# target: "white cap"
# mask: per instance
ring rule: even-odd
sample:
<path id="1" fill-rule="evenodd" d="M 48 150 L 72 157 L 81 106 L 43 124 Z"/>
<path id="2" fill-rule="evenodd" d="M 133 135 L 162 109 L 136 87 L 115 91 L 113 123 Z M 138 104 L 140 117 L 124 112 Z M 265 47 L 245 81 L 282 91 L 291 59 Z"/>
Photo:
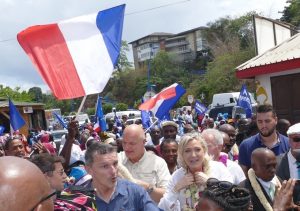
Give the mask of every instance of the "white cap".
<path id="1" fill-rule="evenodd" d="M 300 135 L 300 123 L 296 123 L 298 124 L 295 124 L 289 127 L 288 132 L 287 130 L 287 135 L 291 135 L 298 134 Z"/>

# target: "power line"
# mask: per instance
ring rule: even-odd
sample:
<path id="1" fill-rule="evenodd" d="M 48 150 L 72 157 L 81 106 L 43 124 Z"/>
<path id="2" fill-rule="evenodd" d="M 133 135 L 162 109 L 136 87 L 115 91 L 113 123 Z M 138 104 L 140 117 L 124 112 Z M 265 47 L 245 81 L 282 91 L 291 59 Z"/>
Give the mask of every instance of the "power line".
<path id="1" fill-rule="evenodd" d="M 129 13 L 125 14 L 125 16 L 137 14 L 146 12 L 162 8 L 175 5 L 178 4 L 186 3 L 187 2 L 192 0 L 182 0 L 184 1 L 179 1 L 163 5 L 155 7 L 142 10 Z M 8 42 L 14 40 L 15 40 L 15 38 L 12 38 L 8 39 L 0 40 L 0 43 Z"/>
<path id="2" fill-rule="evenodd" d="M 161 8 L 170 6 L 178 4 L 186 3 L 187 2 L 192 0 L 182 0 L 184 1 L 180 1 L 176 2 L 163 5 L 147 9 L 139 11 L 128 13 L 124 15 L 131 15 L 145 12 L 158 9 Z"/>

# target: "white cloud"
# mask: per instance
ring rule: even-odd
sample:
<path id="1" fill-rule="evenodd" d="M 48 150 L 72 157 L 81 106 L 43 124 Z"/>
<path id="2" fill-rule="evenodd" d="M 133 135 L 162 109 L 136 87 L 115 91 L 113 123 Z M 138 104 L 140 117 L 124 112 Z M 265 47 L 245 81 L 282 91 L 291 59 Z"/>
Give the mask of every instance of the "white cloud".
<path id="1" fill-rule="evenodd" d="M 52 23 L 61 20 L 82 15 L 96 12 L 100 10 L 124 3 L 126 3 L 126 10 L 125 14 L 149 9 L 172 3 L 179 2 L 174 0 L 113 0 L 115 1 L 107 0 L 41 0 L 4 0 L 0 6 L 0 39 L 12 39 L 11 41 L 5 42 L 0 42 L 0 69 L 1 73 L 0 84 L 6 84 L 10 86 L 22 86 L 26 87 L 31 86 L 46 86 L 37 72 L 19 45 L 16 39 L 16 34 L 20 31 L 32 25 Z M 277 12 L 282 10 L 285 4 L 285 0 L 203 0 L 191 0 L 186 2 L 139 13 L 125 16 L 123 34 L 123 39 L 129 42 L 154 32 L 165 32 L 176 33 L 200 26 L 204 26 L 208 23 L 226 15 L 235 16 L 242 15 L 247 12 L 255 10 L 255 11 L 264 13 L 267 17 L 278 18 L 282 15 Z M 128 58 L 132 58 L 131 54 Z"/>

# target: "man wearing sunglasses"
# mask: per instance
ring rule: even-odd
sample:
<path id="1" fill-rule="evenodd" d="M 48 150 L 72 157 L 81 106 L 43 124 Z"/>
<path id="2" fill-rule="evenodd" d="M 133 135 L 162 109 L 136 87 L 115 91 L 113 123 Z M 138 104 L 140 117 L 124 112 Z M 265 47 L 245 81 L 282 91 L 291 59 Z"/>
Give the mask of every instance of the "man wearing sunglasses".
<path id="1" fill-rule="evenodd" d="M 298 123 L 293 125 L 288 129 L 287 134 L 289 138 L 290 150 L 286 153 L 285 154 L 278 157 L 277 175 L 283 180 L 287 180 L 291 178 L 295 179 L 300 180 L 300 123 Z M 298 181 L 295 186 L 294 192 L 293 195 L 294 201 L 296 204 L 300 204 L 300 184 Z"/>
<path id="2" fill-rule="evenodd" d="M 33 164 L 27 160 L 12 156 L 5 156 L 0 158 L 0 164 L 1 168 L 0 175 L 0 193 L 1 191 L 0 202 L 1 206 L 0 210 L 24 210 L 45 211 L 49 211 L 53 210 L 53 200 L 50 198 L 55 194 L 50 189 L 49 185 L 41 171 Z"/>

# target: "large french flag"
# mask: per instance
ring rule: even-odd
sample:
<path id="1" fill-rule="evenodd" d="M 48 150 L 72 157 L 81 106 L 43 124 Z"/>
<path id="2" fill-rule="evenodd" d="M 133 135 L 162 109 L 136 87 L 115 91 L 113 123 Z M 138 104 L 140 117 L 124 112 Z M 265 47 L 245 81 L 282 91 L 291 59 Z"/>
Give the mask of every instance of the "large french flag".
<path id="1" fill-rule="evenodd" d="M 170 86 L 164 89 L 144 103 L 139 106 L 139 110 L 141 110 L 152 111 L 152 112 L 157 118 L 161 120 L 167 115 L 170 110 L 176 103 L 180 98 L 186 91 L 182 86 L 176 83 L 175 83 Z"/>
<path id="2" fill-rule="evenodd" d="M 108 81 L 112 73 L 117 62 L 120 51 L 124 16 L 125 4 L 105 10 L 101 11 L 96 14 L 82 16 L 63 21 L 53 24 L 32 26 L 17 34 L 17 38 L 20 44 L 52 91 L 55 96 L 59 99 L 69 99 L 102 92 Z"/>

